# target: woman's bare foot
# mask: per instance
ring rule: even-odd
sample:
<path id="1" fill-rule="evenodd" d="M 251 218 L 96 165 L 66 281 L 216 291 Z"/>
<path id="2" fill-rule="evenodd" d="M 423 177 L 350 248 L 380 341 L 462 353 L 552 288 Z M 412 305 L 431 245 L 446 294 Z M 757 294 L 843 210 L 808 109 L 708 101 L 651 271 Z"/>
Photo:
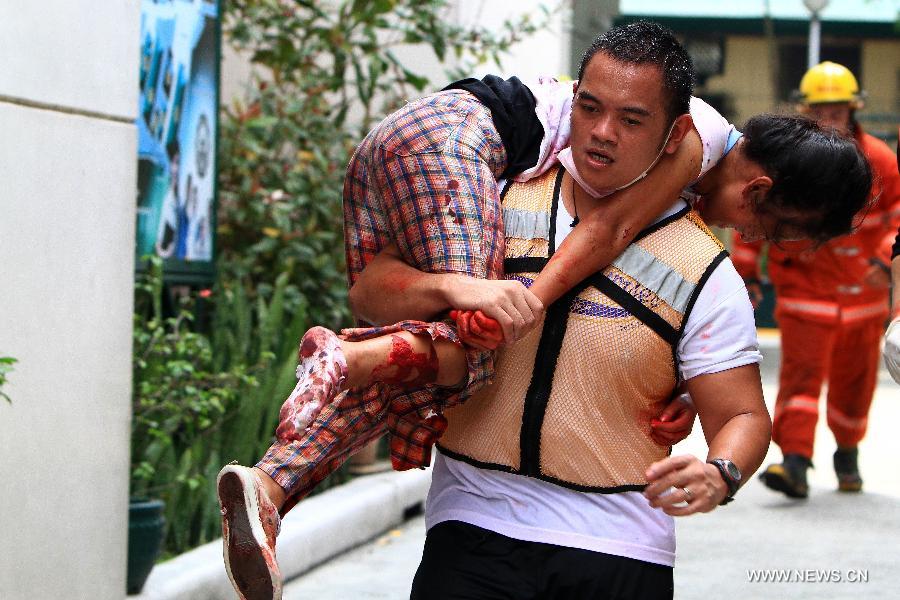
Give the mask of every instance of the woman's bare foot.
<path id="1" fill-rule="evenodd" d="M 280 439 L 298 439 L 313 422 L 323 407 L 342 391 L 347 378 L 347 363 L 341 345 L 341 341 L 334 332 L 322 327 L 312 327 L 302 338 L 299 350 L 299 364 L 297 368 L 298 383 L 281 408 L 276 436 Z"/>

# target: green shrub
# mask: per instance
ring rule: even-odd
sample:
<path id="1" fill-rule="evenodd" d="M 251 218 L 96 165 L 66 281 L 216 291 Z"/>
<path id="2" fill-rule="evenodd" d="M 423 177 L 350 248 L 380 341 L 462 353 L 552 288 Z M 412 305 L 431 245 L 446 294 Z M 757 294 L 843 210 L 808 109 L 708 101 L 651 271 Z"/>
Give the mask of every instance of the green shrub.
<path id="1" fill-rule="evenodd" d="M 220 369 L 214 363 L 211 343 L 207 336 L 192 330 L 193 320 L 190 302 L 184 302 L 176 316 L 163 319 L 161 260 L 151 259 L 149 272 L 140 276 L 136 288 L 133 340 L 133 380 L 130 494 L 134 497 L 160 498 L 165 501 L 168 527 L 166 547 L 171 551 L 179 551 L 213 538 L 218 532 L 218 514 L 206 491 L 222 463 L 221 450 L 223 430 L 239 409 L 240 391 L 258 386 L 250 368 L 239 362 Z M 268 355 L 254 365 L 255 370 L 266 370 Z"/>

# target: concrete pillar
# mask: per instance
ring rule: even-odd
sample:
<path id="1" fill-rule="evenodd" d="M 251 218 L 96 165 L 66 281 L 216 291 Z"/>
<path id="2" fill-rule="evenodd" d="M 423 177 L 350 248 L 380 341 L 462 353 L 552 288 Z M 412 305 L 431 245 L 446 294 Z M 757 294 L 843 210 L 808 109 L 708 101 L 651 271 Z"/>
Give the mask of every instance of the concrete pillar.
<path id="1" fill-rule="evenodd" d="M 43 598 L 116 599 L 124 598 L 130 425 L 131 338 L 136 172 L 136 131 L 133 124 L 137 108 L 140 2 L 83 0 L 6 0 L 0 4 L 0 155 L 0 354 L 19 359 L 6 391 L 13 403 L 0 402 L 0 598 L 18 600 Z"/>

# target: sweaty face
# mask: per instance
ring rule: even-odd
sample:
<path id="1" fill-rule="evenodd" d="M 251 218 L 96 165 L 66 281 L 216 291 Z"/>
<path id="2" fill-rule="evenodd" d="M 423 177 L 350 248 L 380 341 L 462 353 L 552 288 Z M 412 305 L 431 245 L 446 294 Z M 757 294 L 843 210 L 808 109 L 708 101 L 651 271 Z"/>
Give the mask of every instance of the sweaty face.
<path id="1" fill-rule="evenodd" d="M 608 191 L 629 183 L 651 165 L 659 152 L 670 124 L 665 111 L 662 73 L 656 65 L 638 65 L 620 62 L 599 51 L 590 61 L 576 90 L 572 113 L 571 149 L 575 165 L 588 184 L 599 191 Z"/>
<path id="2" fill-rule="evenodd" d="M 847 102 L 838 103 L 816 104 L 808 106 L 808 116 L 816 121 L 822 127 L 830 127 L 835 129 L 845 136 L 850 132 L 850 125 L 851 107 Z"/>

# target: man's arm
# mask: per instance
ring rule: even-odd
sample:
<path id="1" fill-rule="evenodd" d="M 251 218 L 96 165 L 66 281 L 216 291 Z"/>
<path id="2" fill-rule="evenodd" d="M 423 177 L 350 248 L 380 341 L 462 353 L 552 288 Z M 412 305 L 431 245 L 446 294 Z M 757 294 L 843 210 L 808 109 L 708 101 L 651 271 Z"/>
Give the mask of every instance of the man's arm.
<path id="1" fill-rule="evenodd" d="M 720 458 L 731 460 L 741 470 L 743 483 L 758 469 L 764 459 L 771 437 L 771 421 L 764 402 L 758 365 L 750 364 L 712 374 L 701 375 L 688 380 L 687 386 L 697 409 L 709 448 L 707 459 Z M 654 507 L 661 507 L 668 515 L 679 516 L 711 511 L 727 496 L 728 488 L 718 469 L 714 466 L 689 455 L 671 456 L 650 466 L 647 473 L 650 483 L 644 493 Z M 690 489 L 690 496 L 684 493 L 684 488 Z M 671 493 L 666 493 L 673 487 L 678 489 Z"/>
<path id="2" fill-rule="evenodd" d="M 456 274 L 434 274 L 421 272 L 403 262 L 395 248 L 388 247 L 368 263 L 350 290 L 350 304 L 355 316 L 375 325 L 392 323 L 405 319 L 429 320 L 449 309 L 480 311 L 498 322 L 503 332 L 504 342 L 510 343 L 520 339 L 538 322 L 544 310 L 541 295 L 551 301 L 557 299 L 585 277 L 605 267 L 629 245 L 635 236 L 673 201 L 682 189 L 699 172 L 702 150 L 699 136 L 691 130 L 673 154 L 668 155 L 637 185 L 612 195 L 568 236 L 533 285 L 532 292 L 516 281 L 487 281 Z"/>
<path id="3" fill-rule="evenodd" d="M 433 320 L 449 309 L 480 310 L 500 323 L 507 341 L 515 341 L 525 335 L 541 318 L 544 308 L 540 301 L 520 282 L 503 280 L 483 280 L 459 274 L 440 274 L 424 273 L 404 263 L 395 247 L 389 246 L 368 263 L 349 292 L 350 307 L 357 317 L 375 325 L 389 324 L 406 319 Z"/>

